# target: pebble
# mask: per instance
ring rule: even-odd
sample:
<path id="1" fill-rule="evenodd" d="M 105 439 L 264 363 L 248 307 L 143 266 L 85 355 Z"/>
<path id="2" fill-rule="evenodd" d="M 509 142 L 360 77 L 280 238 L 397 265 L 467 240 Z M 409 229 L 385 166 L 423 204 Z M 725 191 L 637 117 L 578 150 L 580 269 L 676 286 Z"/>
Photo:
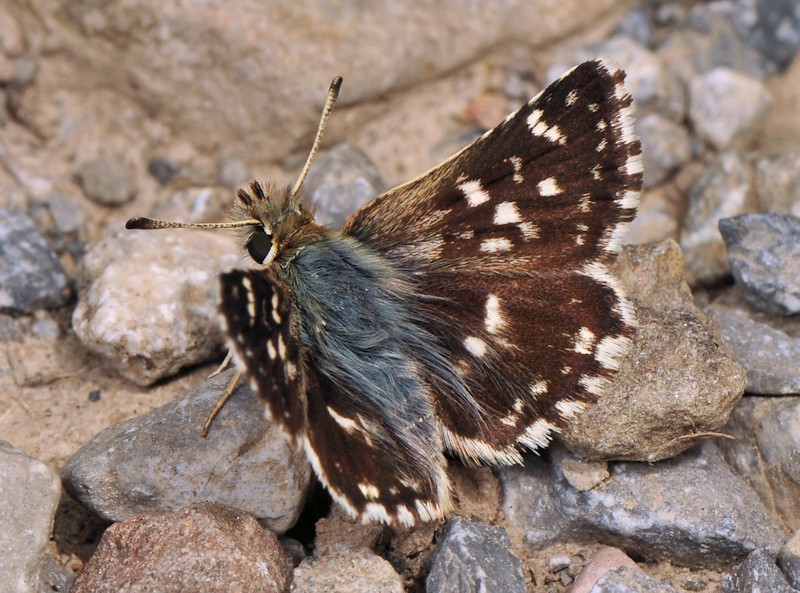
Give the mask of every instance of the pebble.
<path id="1" fill-rule="evenodd" d="M 100 355 L 121 374 L 138 385 L 147 385 L 174 374 L 183 367 L 205 362 L 219 355 L 223 340 L 222 331 L 217 320 L 218 274 L 244 261 L 232 236 L 211 231 L 149 231 L 125 230 L 106 236 L 91 247 L 82 262 L 81 289 L 72 320 L 75 333 L 89 350 Z"/>
<path id="2" fill-rule="evenodd" d="M 227 371 L 180 398 L 147 414 L 124 421 L 105 429 L 87 443 L 67 461 L 61 472 L 65 488 L 85 506 L 105 519 L 117 521 L 142 513 L 176 511 L 195 502 L 208 501 L 239 509 L 256 517 L 273 532 L 282 533 L 294 525 L 302 509 L 312 472 L 302 450 L 291 445 L 281 429 L 266 424 L 263 405 L 247 386 L 241 384 L 216 418 L 206 439 L 199 435 L 203 422 L 229 380 L 233 371 Z"/>
<path id="3" fill-rule="evenodd" d="M 747 43 L 761 54 L 771 67 L 770 71 L 782 72 L 786 70 L 796 55 L 800 40 L 800 5 L 794 0 L 739 0 L 733 13 L 737 17 L 737 25 Z"/>
<path id="4" fill-rule="evenodd" d="M 511 551 L 511 543 L 505 529 L 453 516 L 439 535 L 437 548 L 431 560 L 431 568 L 426 583 L 426 593 L 470 593 L 482 591 L 502 591 L 508 593 L 525 593 L 526 589 L 520 561 Z"/>
<path id="5" fill-rule="evenodd" d="M 309 201 L 316 210 L 315 216 L 317 223 L 339 229 L 352 212 L 379 194 L 385 188 L 385 184 L 375 166 L 366 154 L 351 144 L 341 144 L 317 156 L 303 186 L 303 192 L 310 197 Z"/>
<path id="6" fill-rule="evenodd" d="M 676 589 L 662 582 L 648 576 L 639 570 L 636 570 L 626 567 L 611 569 L 606 575 L 599 579 L 591 590 L 591 593 L 679 593 Z"/>
<path id="7" fill-rule="evenodd" d="M 775 555 L 772 550 L 758 549 L 752 552 L 732 574 L 725 575 L 720 582 L 719 593 L 795 593 L 798 591 L 790 586 L 785 577 L 777 567 L 774 560 Z"/>
<path id="8" fill-rule="evenodd" d="M 735 147 L 746 148 L 757 138 L 767 115 L 772 99 L 763 82 L 747 75 L 727 68 L 716 68 L 710 71 L 696 76 L 689 82 L 689 116 L 695 130 L 700 137 L 718 150 L 730 149 Z"/>
<path id="9" fill-rule="evenodd" d="M 597 550 L 592 557 L 579 574 L 570 592 L 571 593 L 590 593 L 593 589 L 595 583 L 611 571 L 620 568 L 626 568 L 633 571 L 637 571 L 641 572 L 636 563 L 620 549 L 608 546 L 604 546 Z"/>
<path id="10" fill-rule="evenodd" d="M 754 213 L 720 220 L 719 227 L 727 248 L 732 273 L 746 300 L 756 308 L 783 315 L 792 315 L 800 312 L 800 218 L 787 214 L 758 214 Z"/>
<path id="11" fill-rule="evenodd" d="M 86 162 L 79 166 L 76 175 L 78 182 L 87 198 L 96 203 L 106 206 L 117 207 L 131 201 L 136 196 L 136 184 L 129 165 L 119 158 L 101 157 Z"/>
<path id="12" fill-rule="evenodd" d="M 628 552 L 648 561 L 663 559 L 687 566 L 714 566 L 744 557 L 754 549 L 763 547 L 778 552 L 785 539 L 783 532 L 770 516 L 760 499 L 743 478 L 732 471 L 715 443 L 708 443 L 674 458 L 652 464 L 632 462 L 610 462 L 609 467 L 610 477 L 594 489 L 578 491 L 565 479 L 561 467 L 571 454 L 561 447 L 551 447 L 552 463 L 530 456 L 523 467 L 516 466 L 498 469 L 504 495 L 503 510 L 507 518 L 507 524 L 528 547 L 539 549 L 559 541 L 614 541 Z"/>
<path id="13" fill-rule="evenodd" d="M 291 561 L 274 534 L 260 526 L 256 520 L 245 513 L 204 502 L 175 513 L 139 515 L 113 525 L 106 530 L 96 550 L 77 579 L 70 593 L 152 593 L 179 593 L 187 591 L 202 591 L 206 593 L 283 593 L 288 587 L 292 569 Z"/>
<path id="14" fill-rule="evenodd" d="M 757 158 L 755 165 L 756 178 L 755 183 L 758 201 L 766 211 L 787 213 L 796 216 L 800 216 L 800 141 L 781 148 L 774 153 L 763 154 Z"/>
<path id="15" fill-rule="evenodd" d="M 747 479 L 771 513 L 790 533 L 800 529 L 800 397 L 768 398 L 753 396 L 744 398 L 734 411 L 724 431 L 734 437 L 719 443 L 729 464 Z"/>
<path id="16" fill-rule="evenodd" d="M 0 308 L 18 312 L 30 313 L 40 308 L 58 308 L 66 303 L 69 295 L 69 281 L 57 256 L 51 249 L 31 218 L 22 212 L 15 210 L 0 210 Z"/>
<path id="17" fill-rule="evenodd" d="M 220 184 L 229 189 L 235 190 L 247 184 L 253 177 L 246 163 L 238 159 L 231 157 L 221 157 L 218 161 L 218 179 Z"/>
<path id="18" fill-rule="evenodd" d="M 759 206 L 754 193 L 752 165 L 743 153 L 731 151 L 716 156 L 691 187 L 688 197 L 688 208 L 685 215 L 679 241 L 685 257 L 689 284 L 716 284 L 729 275 L 730 271 L 727 251 L 718 224 L 720 219 L 758 210 Z"/>
<path id="19" fill-rule="evenodd" d="M 638 119 L 636 125 L 636 129 L 642 143 L 643 175 L 643 183 L 645 188 L 653 187 L 664 181 L 678 168 L 689 160 L 692 154 L 691 140 L 688 132 L 684 126 L 676 123 L 658 114 L 652 113 Z"/>
<path id="20" fill-rule="evenodd" d="M 70 570 L 47 561 L 49 544 L 56 510 L 61 494 L 61 485 L 57 474 L 43 463 L 26 455 L 5 441 L 0 441 L 0 548 L 3 552 L 0 556 L 0 574 L 4 583 L 13 583 L 13 588 L 3 589 L 17 593 L 39 593 L 43 591 L 68 591 L 68 588 L 51 589 L 50 584 L 67 585 L 73 577 Z"/>
<path id="21" fill-rule="evenodd" d="M 696 306 L 684 278 L 684 268 L 680 249 L 674 241 L 668 240 L 658 244 L 625 247 L 612 271 L 620 280 L 637 313 L 639 326 L 629 353 L 621 364 L 619 372 L 600 400 L 571 420 L 557 438 L 570 449 L 589 459 L 615 459 L 654 461 L 674 456 L 719 431 L 746 387 L 746 372 L 730 356 L 714 326 Z"/>
<path id="22" fill-rule="evenodd" d="M 179 165 L 168 159 L 163 157 L 153 157 L 148 161 L 147 168 L 148 173 L 163 187 L 169 184 L 179 170 L 180 169 Z"/>
<path id="23" fill-rule="evenodd" d="M 733 357 L 747 372 L 747 393 L 775 395 L 800 393 L 800 370 L 797 366 L 797 362 L 800 358 L 800 340 L 773 326 L 754 317 L 752 313 L 744 309 L 731 308 L 714 302 L 706 309 L 712 316 Z"/>
<path id="24" fill-rule="evenodd" d="M 294 570 L 290 593 L 403 593 L 403 581 L 389 562 L 368 550 L 349 550 L 347 553 L 326 555 L 305 560 Z"/>

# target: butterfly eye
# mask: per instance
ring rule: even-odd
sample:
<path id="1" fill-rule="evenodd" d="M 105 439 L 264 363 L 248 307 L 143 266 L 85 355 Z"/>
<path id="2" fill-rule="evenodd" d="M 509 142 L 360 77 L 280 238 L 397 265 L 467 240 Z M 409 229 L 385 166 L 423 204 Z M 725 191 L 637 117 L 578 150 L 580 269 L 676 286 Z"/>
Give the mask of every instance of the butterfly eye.
<path id="1" fill-rule="evenodd" d="M 262 264 L 269 263 L 274 256 L 273 247 L 273 240 L 271 235 L 266 232 L 264 228 L 258 228 L 251 236 L 248 241 L 246 247 L 249 254 L 257 263 Z"/>

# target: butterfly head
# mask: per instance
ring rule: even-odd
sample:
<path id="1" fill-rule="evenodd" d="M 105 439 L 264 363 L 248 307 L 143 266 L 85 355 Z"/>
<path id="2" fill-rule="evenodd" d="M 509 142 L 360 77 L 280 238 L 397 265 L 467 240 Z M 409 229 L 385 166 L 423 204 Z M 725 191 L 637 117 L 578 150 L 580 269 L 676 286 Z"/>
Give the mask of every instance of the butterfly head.
<path id="1" fill-rule="evenodd" d="M 240 189 L 237 194 L 237 201 L 234 207 L 234 218 L 241 220 L 258 221 L 245 229 L 244 248 L 255 262 L 263 266 L 269 266 L 281 255 L 299 247 L 303 241 L 303 237 L 315 228 L 313 216 L 311 212 L 302 206 L 300 198 L 290 188 L 278 189 L 271 186 L 265 186 L 254 180 L 247 189 Z"/>

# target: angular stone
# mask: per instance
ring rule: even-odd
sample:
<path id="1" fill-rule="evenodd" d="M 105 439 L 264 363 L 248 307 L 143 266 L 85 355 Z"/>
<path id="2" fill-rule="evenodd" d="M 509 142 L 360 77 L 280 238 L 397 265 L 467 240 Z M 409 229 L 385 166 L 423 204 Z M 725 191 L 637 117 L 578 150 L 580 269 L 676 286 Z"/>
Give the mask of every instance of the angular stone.
<path id="1" fill-rule="evenodd" d="M 787 146 L 781 146 L 774 151 L 761 156 L 756 160 L 755 169 L 756 174 L 755 185 L 759 204 L 768 212 L 779 212 L 800 216 L 800 142 L 794 142 Z"/>
<path id="2" fill-rule="evenodd" d="M 140 385 L 147 385 L 175 373 L 183 367 L 204 362 L 219 354 L 222 344 L 222 331 L 217 321 L 218 275 L 224 270 L 242 262 L 241 251 L 230 237 L 207 231 L 138 231 L 128 230 L 107 236 L 91 247 L 83 261 L 83 285 L 73 317 L 73 326 L 77 335 L 89 349 L 101 355 L 125 377 Z"/>
<path id="3" fill-rule="evenodd" d="M 18 593 L 40 593 L 52 577 L 47 563 L 48 549 L 56 510 L 61 494 L 61 485 L 56 473 L 43 463 L 29 457 L 5 441 L 0 441 L 0 548 L 3 552 L 0 556 L 0 573 L 3 582 L 11 588 L 3 588 Z"/>
<path id="4" fill-rule="evenodd" d="M 77 579 L 71 593 L 147 593 L 155 591 L 162 593 L 179 593 L 187 591 L 202 591 L 208 593 L 242 593 L 256 591 L 263 593 L 283 593 L 288 586 L 292 573 L 291 561 L 274 534 L 263 528 L 247 514 L 217 505 L 205 503 L 194 505 L 179 512 L 136 516 L 113 525 L 105 532 L 97 549 Z"/>
<path id="5" fill-rule="evenodd" d="M 678 593 L 676 589 L 662 582 L 648 576 L 641 571 L 623 567 L 613 569 L 599 580 L 591 590 L 591 593 Z"/>
<path id="6" fill-rule="evenodd" d="M 746 478 L 773 516 L 778 518 L 789 531 L 800 529 L 800 397 L 784 397 L 771 398 L 759 397 L 745 397 L 737 406 L 724 430 L 736 438 L 719 443 L 727 459 L 733 468 Z"/>
<path id="7" fill-rule="evenodd" d="M 141 513 L 176 511 L 195 502 L 208 501 L 239 509 L 253 515 L 275 532 L 282 533 L 294 524 L 303 506 L 311 471 L 302 449 L 293 447 L 279 428 L 265 424 L 263 403 L 242 383 L 215 419 L 206 439 L 199 434 L 207 415 L 231 377 L 233 371 L 227 371 L 179 399 L 142 416 L 121 422 L 102 431 L 68 460 L 61 473 L 65 488 L 86 506 L 104 518 L 116 521 Z"/>
<path id="8" fill-rule="evenodd" d="M 633 303 L 639 319 L 639 325 L 631 350 L 621 365 L 620 371 L 601 398 L 574 418 L 557 437 L 570 449 L 589 459 L 603 459 L 655 461 L 673 456 L 716 433 L 724 424 L 746 385 L 746 373 L 730 356 L 712 323 L 694 305 L 690 291 L 683 278 L 683 269 L 680 248 L 670 240 L 660 244 L 626 247 L 613 269 Z"/>
<path id="9" fill-rule="evenodd" d="M 499 472 L 504 494 L 503 508 L 514 535 L 530 547 L 538 549 L 560 541 L 598 541 L 619 547 L 646 560 L 666 559 L 687 566 L 714 566 L 744 557 L 754 549 L 767 548 L 777 554 L 785 537 L 747 482 L 731 470 L 717 447 L 709 443 L 676 458 L 652 464 L 629 462 L 613 462 L 609 464 L 610 477 L 592 489 L 579 491 L 568 482 L 561 469 L 570 454 L 558 446 L 552 449 L 553 465 L 549 473 L 545 465 L 530 459 L 525 467 L 500 468 Z"/>
<path id="10" fill-rule="evenodd" d="M 41 308 L 56 308 L 66 303 L 68 295 L 68 279 L 57 256 L 50 248 L 30 217 L 18 210 L 0 210 L 0 308 L 20 312 L 29 313 Z"/>
<path id="11" fill-rule="evenodd" d="M 754 194 L 752 167 L 744 154 L 737 152 L 726 152 L 716 156 L 715 160 L 701 173 L 689 192 L 689 203 L 680 237 L 680 244 L 683 250 L 690 284 L 704 283 L 709 284 L 717 283 L 730 273 L 727 251 L 718 226 L 719 220 L 760 209 Z"/>
<path id="12" fill-rule="evenodd" d="M 772 99 L 763 82 L 747 75 L 727 68 L 716 68 L 692 79 L 689 86 L 689 115 L 697 133 L 718 150 L 740 147 L 745 148 L 756 138 L 766 118 Z"/>
<path id="13" fill-rule="evenodd" d="M 129 166 L 118 158 L 102 157 L 83 163 L 78 170 L 76 176 L 86 196 L 91 200 L 99 204 L 107 206 L 120 206 L 130 201 L 135 197 L 136 191 L 135 181 Z"/>
<path id="14" fill-rule="evenodd" d="M 797 590 L 790 586 L 786 579 L 775 564 L 773 550 L 757 549 L 751 553 L 743 563 L 731 574 L 724 576 L 720 583 L 719 593 L 753 593 L 757 592 L 772 593 L 796 593 Z"/>
<path id="15" fill-rule="evenodd" d="M 368 550 L 350 550 L 345 554 L 332 554 L 305 560 L 295 569 L 290 593 L 403 593 L 403 581 L 389 562 Z"/>
<path id="16" fill-rule="evenodd" d="M 637 119 L 636 130 L 640 138 L 642 148 L 643 172 L 643 182 L 645 187 L 653 187 L 666 179 L 681 165 L 687 162 L 690 158 L 692 153 L 691 140 L 688 132 L 684 126 L 674 122 L 659 114 L 653 113 Z"/>
<path id="17" fill-rule="evenodd" d="M 800 358 L 800 339 L 757 318 L 749 310 L 731 308 L 713 302 L 706 310 L 712 317 L 718 328 L 722 338 L 730 349 L 732 356 L 747 372 L 747 388 L 747 393 L 776 395 L 800 393 L 800 370 L 796 363 Z"/>
<path id="18" fill-rule="evenodd" d="M 431 561 L 431 569 L 426 582 L 426 593 L 469 593 L 481 591 L 501 591 L 509 593 L 524 593 L 526 589 L 520 561 L 511 551 L 511 544 L 505 529 L 471 521 L 458 517 L 452 517 L 439 537 L 439 542 Z"/>
<path id="19" fill-rule="evenodd" d="M 744 297 L 756 308 L 789 316 L 800 312 L 800 218 L 787 214 L 746 214 L 732 218 L 721 219 L 719 223 L 720 231 L 726 244 L 732 272 L 736 281 L 742 288 Z"/>

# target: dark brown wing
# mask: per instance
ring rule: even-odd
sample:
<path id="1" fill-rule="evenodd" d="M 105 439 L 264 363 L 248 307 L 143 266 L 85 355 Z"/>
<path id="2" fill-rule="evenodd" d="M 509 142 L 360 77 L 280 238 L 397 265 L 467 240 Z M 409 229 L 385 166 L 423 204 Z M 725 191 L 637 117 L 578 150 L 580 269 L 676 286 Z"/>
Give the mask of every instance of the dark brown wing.
<path id="1" fill-rule="evenodd" d="M 411 275 L 421 296 L 426 324 L 436 332 L 479 405 L 470 408 L 441 389 L 433 388 L 437 412 L 449 447 L 470 461 L 507 462 L 519 460 L 516 443 L 535 448 L 544 445 L 562 421 L 599 396 L 628 347 L 636 322 L 631 306 L 605 265 L 617 254 L 628 222 L 634 218 L 641 184 L 640 146 L 634 134 L 630 97 L 622 86 L 624 73 L 598 60 L 578 65 L 490 132 L 437 168 L 376 198 L 351 216 L 343 231 L 372 247 Z"/>

